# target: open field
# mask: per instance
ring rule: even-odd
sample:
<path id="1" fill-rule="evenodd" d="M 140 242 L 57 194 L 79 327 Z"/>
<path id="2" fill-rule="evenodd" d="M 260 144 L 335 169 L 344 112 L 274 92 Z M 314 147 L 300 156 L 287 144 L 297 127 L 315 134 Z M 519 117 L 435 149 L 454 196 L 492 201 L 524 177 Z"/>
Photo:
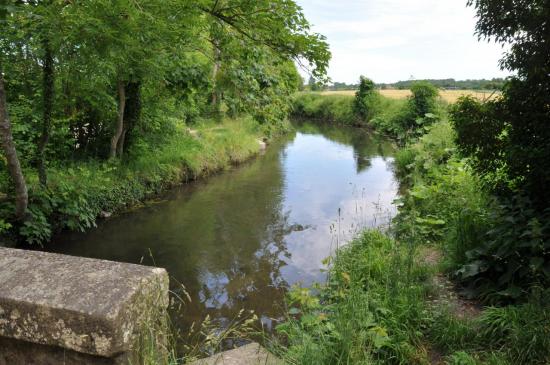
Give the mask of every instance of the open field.
<path id="1" fill-rule="evenodd" d="M 450 103 L 456 102 L 460 96 L 467 95 L 471 95 L 481 100 L 493 97 L 501 93 L 497 91 L 485 90 L 440 90 L 440 96 L 446 101 Z M 410 90 L 390 89 L 384 89 L 379 92 L 384 96 L 391 98 L 398 99 L 404 99 L 410 95 Z M 325 91 L 320 94 L 326 95 L 354 95 L 356 91 L 352 90 L 343 90 L 341 91 Z"/>

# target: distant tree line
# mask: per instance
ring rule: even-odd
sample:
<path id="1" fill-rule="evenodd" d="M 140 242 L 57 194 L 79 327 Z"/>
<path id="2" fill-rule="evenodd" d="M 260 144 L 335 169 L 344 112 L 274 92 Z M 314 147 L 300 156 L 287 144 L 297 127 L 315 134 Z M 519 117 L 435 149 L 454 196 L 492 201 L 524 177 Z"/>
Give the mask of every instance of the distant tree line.
<path id="1" fill-rule="evenodd" d="M 384 88 L 406 89 L 410 89 L 413 83 L 420 81 L 426 81 L 439 88 L 444 89 L 461 89 L 484 90 L 500 90 L 503 86 L 506 80 L 502 78 L 484 79 L 478 79 L 456 80 L 451 78 L 449 79 L 437 79 L 415 80 L 400 81 L 392 84 L 378 84 L 377 86 Z"/>
<path id="2" fill-rule="evenodd" d="M 504 78 L 478 79 L 456 80 L 452 78 L 447 79 L 435 79 L 415 80 L 399 81 L 395 83 L 376 83 L 375 86 L 379 89 L 410 89 L 415 82 L 422 81 L 428 82 L 440 89 L 454 89 L 489 90 L 500 90 L 504 85 L 506 80 Z M 348 84 L 344 82 L 334 82 L 334 83 L 323 88 L 330 91 L 355 90 L 359 88 L 359 84 Z M 316 90 L 324 89 L 318 85 L 316 85 Z"/>

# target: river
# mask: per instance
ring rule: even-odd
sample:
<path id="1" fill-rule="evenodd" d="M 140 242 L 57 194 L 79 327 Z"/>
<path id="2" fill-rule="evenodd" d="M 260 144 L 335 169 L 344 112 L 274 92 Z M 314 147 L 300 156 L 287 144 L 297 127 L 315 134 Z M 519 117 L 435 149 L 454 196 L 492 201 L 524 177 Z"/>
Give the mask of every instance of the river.
<path id="1" fill-rule="evenodd" d="M 208 315 L 219 325 L 226 325 L 242 309 L 255 311 L 268 330 L 283 311 L 285 294 L 292 285 L 299 283 L 306 286 L 324 279 L 322 262 L 337 246 L 345 244 L 361 228 L 386 224 L 395 211 L 392 201 L 396 198 L 398 186 L 391 168 L 393 148 L 389 142 L 357 129 L 299 122 L 294 133 L 270 145 L 265 153 L 249 162 L 219 174 L 175 189 L 143 207 L 101 222 L 98 227 L 85 233 L 64 233 L 55 237 L 48 250 L 66 254 L 159 266 L 168 270 L 174 292 L 185 298 L 183 286 L 191 299 L 182 309 L 179 325 L 184 330 L 194 322 L 199 322 Z"/>

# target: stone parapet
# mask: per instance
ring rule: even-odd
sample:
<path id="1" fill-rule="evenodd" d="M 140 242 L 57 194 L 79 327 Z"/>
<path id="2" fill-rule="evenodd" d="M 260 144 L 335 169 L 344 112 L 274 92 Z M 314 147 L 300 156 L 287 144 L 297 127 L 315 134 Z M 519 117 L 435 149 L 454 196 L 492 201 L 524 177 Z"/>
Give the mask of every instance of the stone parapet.
<path id="1" fill-rule="evenodd" d="M 154 322 L 153 316 L 164 315 L 168 302 L 168 275 L 164 269 L 34 251 L 0 248 L 0 365 L 41 364 L 122 364 L 132 358 L 137 337 L 142 325 Z"/>

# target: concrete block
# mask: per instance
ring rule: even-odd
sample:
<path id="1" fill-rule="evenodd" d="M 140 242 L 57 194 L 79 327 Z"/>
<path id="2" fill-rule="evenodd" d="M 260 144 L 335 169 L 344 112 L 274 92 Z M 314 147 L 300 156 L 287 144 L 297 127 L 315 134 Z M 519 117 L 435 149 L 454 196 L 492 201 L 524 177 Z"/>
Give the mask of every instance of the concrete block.
<path id="1" fill-rule="evenodd" d="M 55 354 L 76 358 L 75 363 L 91 363 L 104 364 L 103 360 L 109 359 L 110 363 L 117 363 L 132 352 L 139 326 L 152 320 L 150 316 L 157 315 L 166 309 L 168 302 L 168 275 L 164 269 L 34 251 L 0 248 L 0 364 L 27 364 L 25 356 L 36 350 L 42 355 L 34 354 L 30 359 L 42 356 L 45 365 L 47 358 L 55 358 Z M 85 362 L 77 359 L 90 358 Z"/>

